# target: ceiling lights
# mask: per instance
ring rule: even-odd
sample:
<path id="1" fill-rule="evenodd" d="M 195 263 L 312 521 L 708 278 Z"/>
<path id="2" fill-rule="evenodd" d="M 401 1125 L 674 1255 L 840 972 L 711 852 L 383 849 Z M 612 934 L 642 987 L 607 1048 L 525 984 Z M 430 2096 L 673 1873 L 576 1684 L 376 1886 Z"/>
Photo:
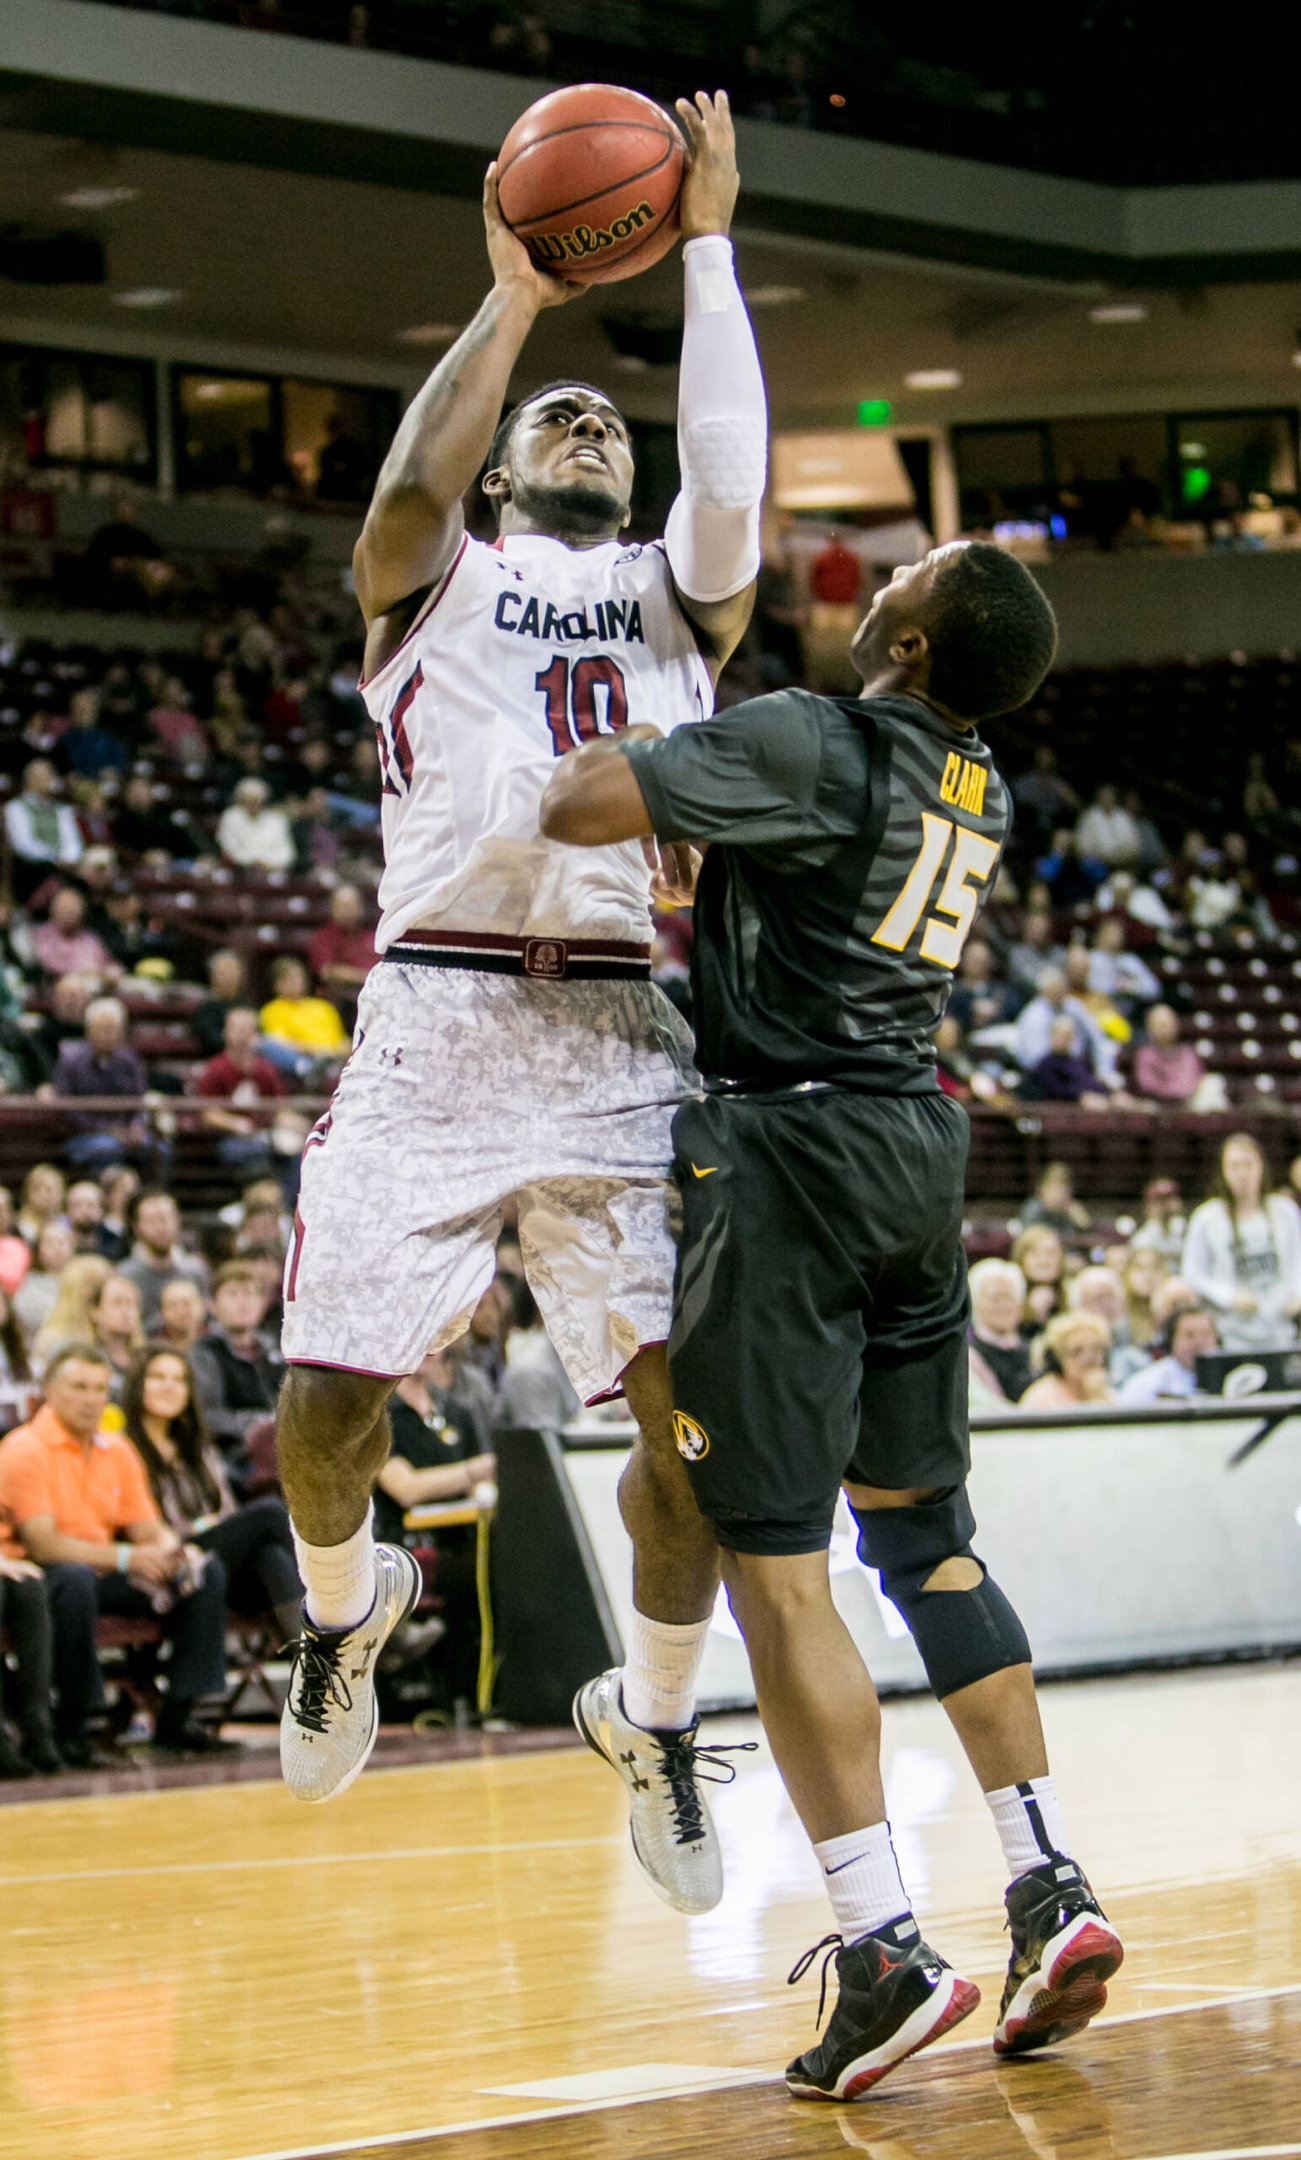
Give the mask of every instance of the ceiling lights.
<path id="1" fill-rule="evenodd" d="M 449 344 L 462 334 L 465 324 L 428 323 L 408 327 L 395 333 L 395 342 L 416 345 Z"/>
<path id="2" fill-rule="evenodd" d="M 804 288 L 774 283 L 745 287 L 744 297 L 749 307 L 772 307 L 790 304 L 802 300 L 805 296 Z"/>
<path id="3" fill-rule="evenodd" d="M 952 368 L 931 368 L 912 371 L 905 376 L 905 384 L 907 388 L 920 391 L 940 391 L 960 388 L 963 380 L 960 371 Z"/>
<path id="4" fill-rule="evenodd" d="M 147 286 L 119 291 L 112 295 L 113 303 L 124 308 L 142 310 L 161 308 L 183 297 L 181 289 Z"/>
<path id="5" fill-rule="evenodd" d="M 1093 323 L 1102 325 L 1129 324 L 1145 321 L 1148 315 L 1147 307 L 1139 303 L 1111 303 L 1093 307 L 1089 311 L 1089 318 Z"/>
<path id="6" fill-rule="evenodd" d="M 56 199 L 66 206 L 85 211 L 102 211 L 116 207 L 126 202 L 138 199 L 140 191 L 134 187 L 109 185 L 86 185 L 61 194 Z"/>

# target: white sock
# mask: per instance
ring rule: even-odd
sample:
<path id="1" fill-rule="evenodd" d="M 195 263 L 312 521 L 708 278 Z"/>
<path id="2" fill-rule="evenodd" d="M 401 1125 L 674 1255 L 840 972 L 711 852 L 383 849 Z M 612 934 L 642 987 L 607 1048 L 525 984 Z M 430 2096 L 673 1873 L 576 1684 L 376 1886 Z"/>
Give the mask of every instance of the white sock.
<path id="1" fill-rule="evenodd" d="M 868 1932 L 877 1932 L 888 1922 L 911 1912 L 910 1902 L 901 1880 L 888 1822 L 881 1822 L 859 1831 L 815 1843 L 812 1848 L 819 1863 L 837 1926 L 847 1941 Z"/>
<path id="2" fill-rule="evenodd" d="M 632 1723 L 648 1731 L 685 1730 L 694 1720 L 696 1682 L 711 1622 L 709 1618 L 696 1623 L 672 1624 L 652 1620 L 634 1610 L 632 1628 L 626 1645 L 622 1679 L 623 1709 Z"/>
<path id="3" fill-rule="evenodd" d="M 349 1629 L 361 1624 L 375 1602 L 375 1550 L 370 1509 L 360 1527 L 350 1538 L 337 1545 L 320 1547 L 305 1542 L 294 1529 L 293 1538 L 299 1573 L 306 1592 L 305 1605 L 312 1624 L 320 1630 Z"/>
<path id="4" fill-rule="evenodd" d="M 1054 1854 L 1069 1855 L 1061 1807 L 1051 1775 L 985 1793 L 997 1829 L 1010 1879 L 1015 1881 Z"/>

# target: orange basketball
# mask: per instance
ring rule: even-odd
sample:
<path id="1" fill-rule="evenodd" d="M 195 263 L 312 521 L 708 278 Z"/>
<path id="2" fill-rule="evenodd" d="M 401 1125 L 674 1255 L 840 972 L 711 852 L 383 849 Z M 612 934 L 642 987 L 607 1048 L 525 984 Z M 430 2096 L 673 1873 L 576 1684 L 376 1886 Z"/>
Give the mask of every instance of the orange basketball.
<path id="1" fill-rule="evenodd" d="M 684 141 L 673 119 L 653 101 L 631 90 L 600 83 L 559 89 L 530 106 L 509 132 L 498 158 L 498 191 L 503 216 L 539 266 L 571 281 L 592 284 L 632 277 L 667 254 L 679 232 L 678 199 L 686 162 Z"/>

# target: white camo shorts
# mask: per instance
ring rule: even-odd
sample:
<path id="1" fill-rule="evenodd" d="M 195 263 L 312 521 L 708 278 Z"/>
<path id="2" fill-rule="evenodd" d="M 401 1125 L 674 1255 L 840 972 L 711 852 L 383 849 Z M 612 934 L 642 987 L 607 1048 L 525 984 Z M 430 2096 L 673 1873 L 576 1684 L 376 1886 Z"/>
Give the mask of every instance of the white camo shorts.
<path id="1" fill-rule="evenodd" d="M 462 1332 L 493 1275 L 504 1200 L 516 1197 L 521 1248 L 529 1285 L 575 1389 L 586 1403 L 607 1394 L 640 1348 L 668 1338 L 675 1258 L 676 1192 L 668 1178 L 671 1119 L 680 1102 L 698 1090 L 688 1029 L 667 999 L 648 981 L 560 982 L 385 962 L 374 967 L 361 993 L 354 1046 L 330 1109 L 306 1142 L 295 1232 L 286 1263 L 284 1349 L 287 1359 L 380 1375 L 403 1375 Z"/>

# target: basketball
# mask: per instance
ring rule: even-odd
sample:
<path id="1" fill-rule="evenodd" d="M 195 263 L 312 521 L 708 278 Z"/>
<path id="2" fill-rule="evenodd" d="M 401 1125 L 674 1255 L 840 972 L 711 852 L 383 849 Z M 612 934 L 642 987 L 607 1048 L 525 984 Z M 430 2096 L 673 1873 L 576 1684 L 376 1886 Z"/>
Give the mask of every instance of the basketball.
<path id="1" fill-rule="evenodd" d="M 586 285 L 631 278 L 663 257 L 679 234 L 678 200 L 686 161 L 683 138 L 671 117 L 650 99 L 630 90 L 601 83 L 562 88 L 533 104 L 509 131 L 498 158 L 498 192 L 503 216 L 541 268 Z"/>

